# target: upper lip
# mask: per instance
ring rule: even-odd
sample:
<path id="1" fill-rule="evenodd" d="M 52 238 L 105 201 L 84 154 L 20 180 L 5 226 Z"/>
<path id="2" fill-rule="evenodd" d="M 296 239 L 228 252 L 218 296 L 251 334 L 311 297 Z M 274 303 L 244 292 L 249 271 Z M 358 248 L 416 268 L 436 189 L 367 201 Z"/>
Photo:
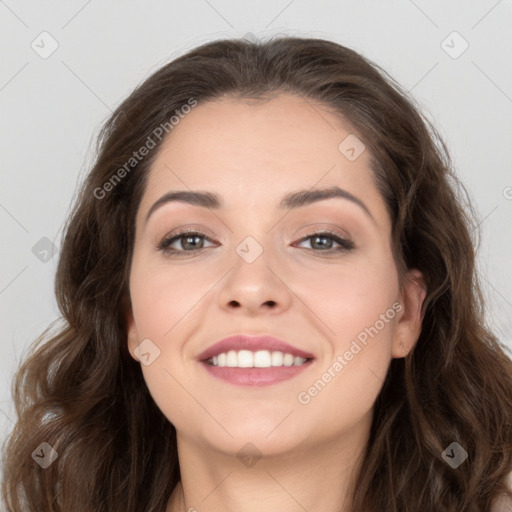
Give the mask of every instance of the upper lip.
<path id="1" fill-rule="evenodd" d="M 198 359 L 202 361 L 207 360 L 214 356 L 232 350 L 238 351 L 243 350 L 257 351 L 260 350 L 279 351 L 285 353 L 289 353 L 295 356 L 302 357 L 307 359 L 314 358 L 314 355 L 297 348 L 284 341 L 274 337 L 266 335 L 253 336 L 241 334 L 236 334 L 225 338 L 215 343 L 204 351 L 199 354 Z"/>

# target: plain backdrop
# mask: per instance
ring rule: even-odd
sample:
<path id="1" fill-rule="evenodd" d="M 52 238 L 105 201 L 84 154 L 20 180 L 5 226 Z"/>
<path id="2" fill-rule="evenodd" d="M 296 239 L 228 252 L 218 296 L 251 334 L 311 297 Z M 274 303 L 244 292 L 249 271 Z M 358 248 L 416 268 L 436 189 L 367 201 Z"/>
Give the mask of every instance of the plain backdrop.
<path id="1" fill-rule="evenodd" d="M 53 292 L 54 279 L 63 225 L 76 189 L 92 164 L 94 138 L 113 109 L 151 72 L 195 46 L 214 39 L 232 37 L 266 37 L 275 33 L 330 39 L 353 48 L 380 65 L 413 94 L 446 141 L 457 172 L 470 193 L 479 215 L 482 236 L 477 264 L 485 291 L 487 321 L 503 341 L 512 349 L 512 171 L 512 30 L 512 2 L 508 0 L 455 1 L 427 0 L 372 1 L 332 0 L 321 1 L 279 0 L 240 1 L 228 0 L 149 1 L 107 0 L 29 1 L 0 0 L 0 42 L 2 54 L 0 73 L 0 151 L 1 159 L 0 216 L 1 236 L 0 297 L 1 326 L 0 361 L 0 441 L 12 427 L 15 415 L 10 393 L 12 375 L 29 345 L 59 315 Z"/>

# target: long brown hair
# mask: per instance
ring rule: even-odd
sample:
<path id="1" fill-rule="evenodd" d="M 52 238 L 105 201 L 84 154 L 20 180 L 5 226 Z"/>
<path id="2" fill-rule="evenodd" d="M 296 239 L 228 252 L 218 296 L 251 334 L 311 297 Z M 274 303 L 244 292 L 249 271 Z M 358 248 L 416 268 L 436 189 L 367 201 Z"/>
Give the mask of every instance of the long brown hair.
<path id="1" fill-rule="evenodd" d="M 55 283 L 56 298 L 63 318 L 60 326 L 51 326 L 34 343 L 14 378 L 12 393 L 19 419 L 5 443 L 3 497 L 10 512 L 72 511 L 77 512 L 163 512 L 170 494 L 180 479 L 175 430 L 150 396 L 139 365 L 128 353 L 125 314 L 130 305 L 128 281 L 135 231 L 135 216 L 145 185 L 145 180 L 164 137 L 154 136 L 159 126 L 172 135 L 171 117 L 195 100 L 198 104 L 224 96 L 256 99 L 287 92 L 321 102 L 351 126 L 370 151 L 375 182 L 386 203 L 392 222 L 395 257 L 401 278 L 409 267 L 422 271 L 427 287 L 422 330 L 414 350 L 405 358 L 393 360 L 375 407 L 371 434 L 353 497 L 353 511 L 415 512 L 419 509 L 440 512 L 487 512 L 499 494 L 507 492 L 503 480 L 512 469 L 512 362 L 484 320 L 484 307 L 475 265 L 477 222 L 466 191 L 454 174 L 448 151 L 437 132 L 412 99 L 386 72 L 351 49 L 326 40 L 277 36 L 259 44 L 237 39 L 208 42 L 167 64 L 150 76 L 117 108 L 100 133 L 95 164 L 82 185 L 65 229 Z M 455 441 L 468 453 L 468 459 L 455 470 L 441 453 Z M 42 469 L 32 454 L 45 442 L 59 454 L 50 466 Z M 134 151 L 147 144 L 150 137 L 156 146 L 141 160 L 132 161 Z"/>

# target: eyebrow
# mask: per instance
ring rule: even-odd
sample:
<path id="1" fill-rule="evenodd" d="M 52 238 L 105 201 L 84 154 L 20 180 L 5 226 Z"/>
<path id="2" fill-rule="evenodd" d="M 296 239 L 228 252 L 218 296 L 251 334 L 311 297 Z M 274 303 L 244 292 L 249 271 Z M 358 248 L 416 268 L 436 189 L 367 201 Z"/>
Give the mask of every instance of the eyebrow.
<path id="1" fill-rule="evenodd" d="M 303 207 L 319 201 L 334 198 L 342 198 L 350 201 L 362 208 L 371 219 L 376 222 L 370 211 L 364 202 L 349 192 L 337 186 L 333 186 L 325 189 L 307 189 L 294 192 L 285 195 L 278 205 L 278 209 L 295 209 Z M 146 216 L 146 224 L 153 212 L 165 204 L 171 202 L 182 202 L 201 207 L 217 210 L 223 208 L 224 203 L 221 197 L 215 193 L 204 191 L 172 191 L 165 194 L 154 203 L 149 210 Z"/>

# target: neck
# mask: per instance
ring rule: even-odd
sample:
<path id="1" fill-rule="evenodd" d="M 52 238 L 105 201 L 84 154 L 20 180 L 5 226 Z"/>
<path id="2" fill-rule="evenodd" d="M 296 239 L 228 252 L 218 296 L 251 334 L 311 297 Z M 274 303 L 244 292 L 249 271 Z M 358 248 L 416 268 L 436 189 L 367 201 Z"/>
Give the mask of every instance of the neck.
<path id="1" fill-rule="evenodd" d="M 369 421 L 363 430 L 360 423 L 354 432 L 340 434 L 334 439 L 276 455 L 264 455 L 259 459 L 240 461 L 236 453 L 230 454 L 212 449 L 206 452 L 204 446 L 199 446 L 191 440 L 178 435 L 178 448 L 180 463 L 181 481 L 176 487 L 169 500 L 166 512 L 187 512 L 191 511 L 212 512 L 258 512 L 262 510 L 279 510 L 283 512 L 294 512 L 306 510 L 321 510 L 325 512 L 349 512 L 354 483 L 368 439 L 370 426 Z"/>

